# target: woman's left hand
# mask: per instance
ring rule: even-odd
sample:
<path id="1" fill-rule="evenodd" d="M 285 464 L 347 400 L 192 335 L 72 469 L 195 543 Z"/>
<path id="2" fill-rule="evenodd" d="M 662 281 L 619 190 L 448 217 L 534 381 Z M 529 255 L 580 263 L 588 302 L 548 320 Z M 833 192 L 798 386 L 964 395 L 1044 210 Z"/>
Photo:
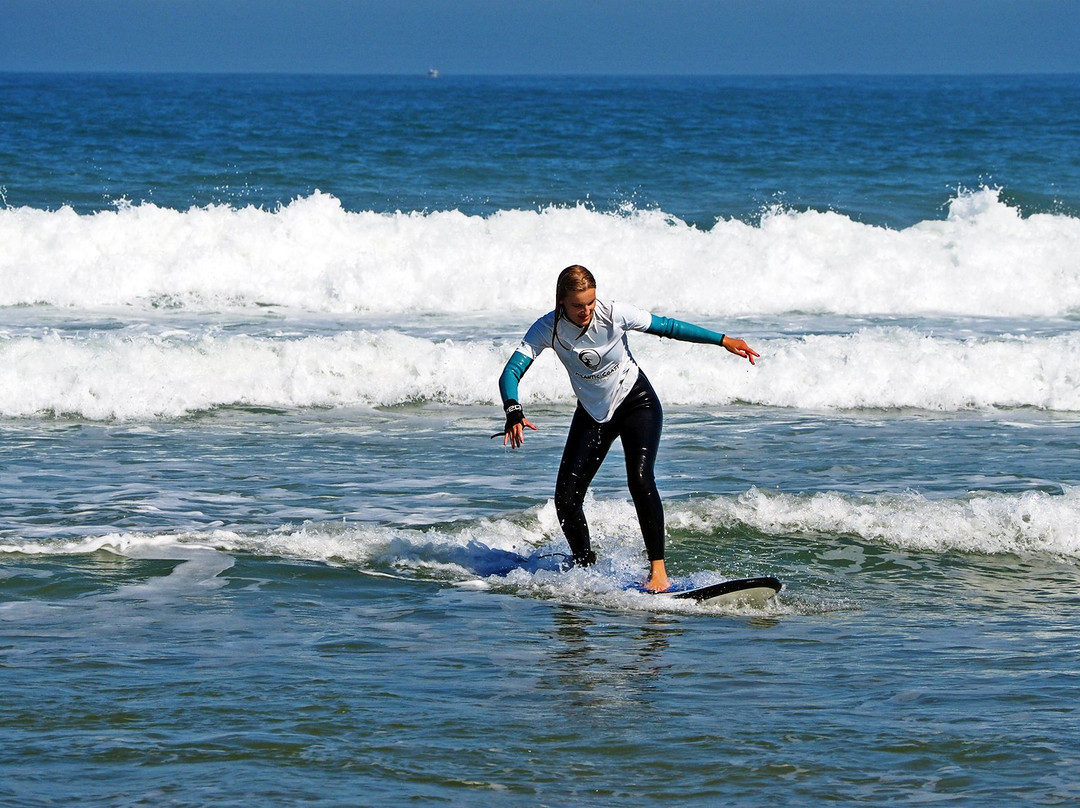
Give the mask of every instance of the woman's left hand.
<path id="1" fill-rule="evenodd" d="M 730 352 L 740 357 L 748 359 L 751 364 L 755 365 L 755 358 L 760 356 L 757 352 L 750 348 L 746 342 L 742 339 L 725 336 L 722 343 L 723 347 Z"/>

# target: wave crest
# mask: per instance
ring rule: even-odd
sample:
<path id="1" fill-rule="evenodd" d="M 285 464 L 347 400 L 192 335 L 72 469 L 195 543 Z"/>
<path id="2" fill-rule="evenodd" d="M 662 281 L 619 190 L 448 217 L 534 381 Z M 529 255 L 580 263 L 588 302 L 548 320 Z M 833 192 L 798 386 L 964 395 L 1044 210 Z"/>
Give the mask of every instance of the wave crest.
<path id="1" fill-rule="evenodd" d="M 67 208 L 52 212 L 26 208 L 0 209 L 0 307 L 21 305 L 251 308 L 269 304 L 313 312 L 493 312 L 546 310 L 556 273 L 568 263 L 583 263 L 596 271 L 606 295 L 669 311 L 722 317 L 789 312 L 910 315 L 949 313 L 971 316 L 1057 316 L 1080 311 L 1080 220 L 1064 215 L 1041 214 L 1025 217 L 1001 200 L 997 189 L 960 193 L 951 203 L 948 217 L 897 230 L 862 224 L 838 213 L 771 211 L 756 225 L 726 219 L 703 231 L 660 211 L 595 212 L 585 207 L 501 211 L 487 217 L 466 215 L 456 210 L 389 214 L 346 211 L 335 197 L 318 192 L 275 210 L 213 206 L 180 211 L 145 203 L 82 216 Z"/>
<path id="2" fill-rule="evenodd" d="M 73 338 L 56 334 L 0 338 L 0 416 L 23 417 L 48 413 L 104 420 L 174 418 L 219 407 L 305 408 L 309 407 L 390 406 L 417 401 L 482 406 L 495 403 L 497 378 L 512 348 L 500 339 L 430 339 L 387 329 L 290 338 L 200 334 L 176 336 L 95 332 Z M 903 328 L 883 328 L 842 335 L 815 335 L 753 341 L 763 356 L 756 367 L 736 361 L 714 347 L 676 343 L 645 335 L 634 336 L 633 351 L 668 406 L 723 406 L 739 402 L 765 406 L 816 409 L 921 409 L 935 411 L 1029 407 L 1062 412 L 1080 412 L 1080 335 L 1073 333 L 1047 337 L 947 338 Z M 565 372 L 549 353 L 537 360 L 521 384 L 523 404 L 568 404 L 574 400 Z"/>

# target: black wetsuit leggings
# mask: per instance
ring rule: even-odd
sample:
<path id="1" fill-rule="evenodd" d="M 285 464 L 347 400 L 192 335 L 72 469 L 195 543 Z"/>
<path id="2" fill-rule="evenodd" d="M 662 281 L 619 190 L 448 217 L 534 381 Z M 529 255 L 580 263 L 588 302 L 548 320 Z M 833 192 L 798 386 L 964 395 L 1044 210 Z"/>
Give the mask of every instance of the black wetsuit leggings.
<path id="1" fill-rule="evenodd" d="M 641 372 L 628 397 L 619 405 L 610 421 L 598 424 L 579 403 L 572 420 L 558 474 L 555 492 L 555 506 L 560 523 L 576 562 L 588 564 L 595 558 L 591 552 L 589 528 L 584 514 L 583 505 L 587 490 L 617 436 L 621 439 L 625 456 L 628 486 L 637 512 L 649 561 L 664 559 L 665 535 L 663 506 L 655 483 L 654 468 L 661 434 L 663 417 L 661 404 L 646 376 Z"/>

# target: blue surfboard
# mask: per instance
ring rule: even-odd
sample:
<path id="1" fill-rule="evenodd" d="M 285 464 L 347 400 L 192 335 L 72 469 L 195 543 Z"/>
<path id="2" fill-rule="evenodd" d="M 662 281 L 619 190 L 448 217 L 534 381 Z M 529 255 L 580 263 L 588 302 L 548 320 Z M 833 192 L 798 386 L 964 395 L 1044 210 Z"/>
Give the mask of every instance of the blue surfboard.
<path id="1" fill-rule="evenodd" d="M 698 587 L 692 587 L 687 584 L 677 584 L 671 589 L 659 593 L 648 592 L 640 584 L 632 588 L 654 596 L 682 600 L 691 600 L 703 604 L 723 606 L 745 606 L 760 607 L 781 591 L 782 584 L 777 578 L 769 576 L 730 580 Z"/>

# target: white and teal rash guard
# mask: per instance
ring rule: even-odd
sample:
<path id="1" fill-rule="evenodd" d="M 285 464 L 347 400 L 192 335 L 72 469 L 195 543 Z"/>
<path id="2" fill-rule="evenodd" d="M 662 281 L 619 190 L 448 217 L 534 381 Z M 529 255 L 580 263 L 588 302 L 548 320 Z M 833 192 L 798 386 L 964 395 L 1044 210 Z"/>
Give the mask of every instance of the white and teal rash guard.
<path id="1" fill-rule="evenodd" d="M 630 304 L 615 302 L 608 303 L 598 299 L 590 324 L 583 329 L 564 317 L 559 317 L 557 333 L 552 334 L 556 324 L 555 311 L 549 312 L 532 325 L 504 369 L 499 382 L 502 401 L 518 399 L 518 383 L 534 360 L 546 349 L 553 348 L 566 369 L 578 400 L 591 417 L 599 423 L 608 422 L 638 380 L 639 368 L 630 351 L 626 335 L 630 331 L 640 331 L 684 341 L 721 345 L 724 335 L 678 320 L 657 316 Z"/>

